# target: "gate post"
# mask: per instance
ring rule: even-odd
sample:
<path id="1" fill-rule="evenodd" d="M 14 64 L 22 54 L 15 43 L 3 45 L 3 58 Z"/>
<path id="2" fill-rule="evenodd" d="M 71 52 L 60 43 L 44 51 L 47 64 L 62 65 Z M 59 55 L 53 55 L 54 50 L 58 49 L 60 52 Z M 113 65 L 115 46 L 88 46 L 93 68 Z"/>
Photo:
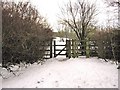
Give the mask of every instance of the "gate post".
<path id="1" fill-rule="evenodd" d="M 71 41 L 70 40 L 66 40 L 66 57 L 71 58 Z"/>
<path id="2" fill-rule="evenodd" d="M 52 39 L 50 42 L 50 58 L 52 58 Z"/>
<path id="3" fill-rule="evenodd" d="M 72 38 L 72 56 L 73 58 L 78 57 L 78 49 L 77 40 L 73 40 Z"/>
<path id="4" fill-rule="evenodd" d="M 56 57 L 56 42 L 54 40 L 54 57 Z"/>

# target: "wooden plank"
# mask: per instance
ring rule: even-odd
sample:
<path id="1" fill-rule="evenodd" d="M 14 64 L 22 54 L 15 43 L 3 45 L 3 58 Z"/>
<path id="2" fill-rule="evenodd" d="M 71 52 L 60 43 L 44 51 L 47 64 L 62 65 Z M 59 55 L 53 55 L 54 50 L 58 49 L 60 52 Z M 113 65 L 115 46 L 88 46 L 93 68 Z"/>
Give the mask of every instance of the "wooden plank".
<path id="1" fill-rule="evenodd" d="M 51 51 L 49 50 L 44 50 L 47 51 Z M 42 51 L 42 50 L 41 49 L 41 51 Z"/>
<path id="2" fill-rule="evenodd" d="M 49 57 L 45 57 L 42 59 L 51 59 Z"/>

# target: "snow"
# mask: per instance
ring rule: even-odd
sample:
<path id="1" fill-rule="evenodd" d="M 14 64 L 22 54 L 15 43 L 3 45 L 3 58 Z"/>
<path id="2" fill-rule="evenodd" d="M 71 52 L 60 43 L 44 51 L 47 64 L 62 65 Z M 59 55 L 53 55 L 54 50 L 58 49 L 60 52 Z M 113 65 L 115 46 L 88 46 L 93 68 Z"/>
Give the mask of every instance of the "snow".
<path id="1" fill-rule="evenodd" d="M 2 77 L 0 75 L 0 90 L 2 89 Z"/>
<path id="2" fill-rule="evenodd" d="M 20 69 L 22 70 L 16 72 L 18 73 L 22 71 L 23 72 L 19 75 L 10 77 L 6 79 L 3 79 L 2 83 L 2 87 L 5 88 L 118 88 L 118 70 L 116 69 L 117 67 L 116 65 L 110 62 L 104 62 L 104 60 L 100 59 L 95 58 L 97 57 L 91 58 L 80 57 L 78 58 L 73 58 L 69 59 L 61 58 L 54 58 L 50 59 L 43 64 L 43 65 L 38 64 L 34 64 L 27 67 L 29 68 Z"/>

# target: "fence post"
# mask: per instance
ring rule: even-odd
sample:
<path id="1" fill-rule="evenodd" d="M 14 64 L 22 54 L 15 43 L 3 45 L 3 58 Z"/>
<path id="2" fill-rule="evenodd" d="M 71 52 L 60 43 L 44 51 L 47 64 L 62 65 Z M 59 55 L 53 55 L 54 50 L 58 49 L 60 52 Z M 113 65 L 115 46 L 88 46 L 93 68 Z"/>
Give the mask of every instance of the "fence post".
<path id="1" fill-rule="evenodd" d="M 54 39 L 54 57 L 56 57 L 56 41 Z"/>
<path id="2" fill-rule="evenodd" d="M 78 43 L 76 39 L 75 41 L 75 47 L 76 57 L 78 57 Z"/>
<path id="3" fill-rule="evenodd" d="M 52 58 L 52 39 L 50 42 L 50 58 Z"/>
<path id="4" fill-rule="evenodd" d="M 66 40 L 66 57 L 71 58 L 71 41 L 70 40 Z"/>
<path id="5" fill-rule="evenodd" d="M 90 52 L 89 41 L 87 37 L 86 42 L 86 57 L 89 58 L 90 56 Z"/>
<path id="6" fill-rule="evenodd" d="M 82 56 L 86 55 L 86 40 L 84 39 L 85 40 L 81 40 L 80 51 L 81 49 L 81 54 Z"/>
<path id="7" fill-rule="evenodd" d="M 76 49 L 75 51 L 76 47 L 75 44 L 75 40 L 72 39 L 72 57 L 75 58 L 76 56 Z"/>

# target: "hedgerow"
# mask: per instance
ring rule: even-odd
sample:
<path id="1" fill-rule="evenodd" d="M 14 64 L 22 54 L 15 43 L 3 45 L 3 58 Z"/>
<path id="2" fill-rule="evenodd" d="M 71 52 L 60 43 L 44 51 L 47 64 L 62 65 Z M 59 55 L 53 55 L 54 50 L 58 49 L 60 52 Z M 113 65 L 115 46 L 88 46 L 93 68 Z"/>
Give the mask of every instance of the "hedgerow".
<path id="1" fill-rule="evenodd" d="M 45 18 L 40 15 L 39 15 L 38 11 L 30 4 L 31 3 L 25 2 L 26 3 L 20 2 L 16 4 L 15 2 L 1 2 L 2 10 L 2 65 L 3 67 L 7 67 L 14 64 L 18 64 L 22 62 L 29 63 L 33 63 L 42 60 L 43 56 L 44 56 L 45 50 L 48 47 L 45 45 L 49 44 L 49 43 L 52 38 L 52 30 L 48 23 L 47 22 Z"/>

